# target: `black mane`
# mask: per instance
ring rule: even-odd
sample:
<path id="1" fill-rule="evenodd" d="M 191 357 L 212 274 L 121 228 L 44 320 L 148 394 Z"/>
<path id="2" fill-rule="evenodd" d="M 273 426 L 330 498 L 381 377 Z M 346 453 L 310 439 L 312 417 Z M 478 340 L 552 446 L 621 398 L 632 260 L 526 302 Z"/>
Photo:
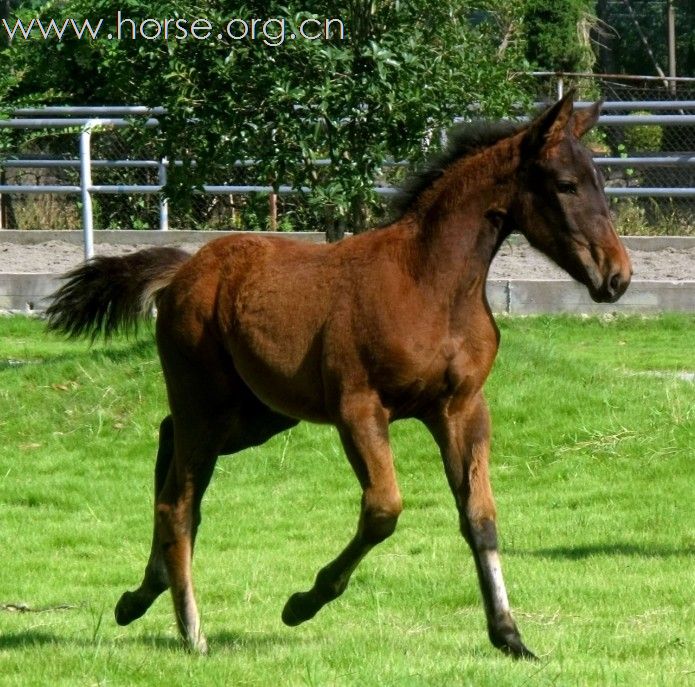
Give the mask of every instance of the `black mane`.
<path id="1" fill-rule="evenodd" d="M 441 176 L 446 168 L 457 160 L 470 155 L 518 132 L 525 124 L 508 121 L 475 121 L 461 123 L 454 126 L 447 132 L 447 146 L 427 160 L 424 167 L 407 179 L 391 203 L 391 214 L 396 220 L 409 211 L 417 199 L 435 180 Z"/>

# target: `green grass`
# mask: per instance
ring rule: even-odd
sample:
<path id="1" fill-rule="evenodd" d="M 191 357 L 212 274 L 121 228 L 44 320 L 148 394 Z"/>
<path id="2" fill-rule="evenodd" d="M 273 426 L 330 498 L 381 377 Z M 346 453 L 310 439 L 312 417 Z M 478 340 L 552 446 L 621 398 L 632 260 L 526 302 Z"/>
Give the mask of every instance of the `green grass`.
<path id="1" fill-rule="evenodd" d="M 457 519 L 433 442 L 417 422 L 397 423 L 391 430 L 405 509 L 395 535 L 364 560 L 345 595 L 301 628 L 283 627 L 279 613 L 289 593 L 308 587 L 318 569 L 344 545 L 354 530 L 360 493 L 331 428 L 302 425 L 261 447 L 220 461 L 206 500 L 193 573 L 212 654 L 203 660 L 179 649 L 169 597 L 163 596 L 143 619 L 124 629 L 115 624 L 111 611 L 122 590 L 138 584 L 150 545 L 152 472 L 158 422 L 167 412 L 161 374 L 149 335 L 134 343 L 119 339 L 111 347 L 65 342 L 44 333 L 40 321 L 0 317 L 0 606 L 0 685 L 495 685 L 695 685 L 695 518 L 693 514 L 695 384 L 677 378 L 677 371 L 695 371 L 694 317 L 650 319 L 502 318 L 502 349 L 487 388 L 493 419 L 493 484 L 497 500 L 502 558 L 513 608 L 527 645 L 541 657 L 540 663 L 512 662 L 488 645 L 472 560 L 457 530 Z M 12 612 L 7 605 L 25 603 L 33 612 Z"/>

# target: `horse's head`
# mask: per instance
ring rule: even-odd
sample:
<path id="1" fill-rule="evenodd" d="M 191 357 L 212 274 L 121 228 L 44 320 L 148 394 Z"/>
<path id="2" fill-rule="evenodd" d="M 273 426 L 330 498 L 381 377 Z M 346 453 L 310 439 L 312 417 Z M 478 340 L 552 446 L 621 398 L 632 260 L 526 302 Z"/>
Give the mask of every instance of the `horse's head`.
<path id="1" fill-rule="evenodd" d="M 615 302 L 626 290 L 631 278 L 632 270 L 629 257 L 613 226 L 603 188 L 602 178 L 589 153 L 579 140 L 598 120 L 600 102 L 584 110 L 574 111 L 572 92 L 536 118 L 520 135 L 521 171 L 518 192 L 509 217 L 513 226 L 524 234 L 532 245 L 547 255 L 574 278 L 586 286 L 596 302 Z"/>

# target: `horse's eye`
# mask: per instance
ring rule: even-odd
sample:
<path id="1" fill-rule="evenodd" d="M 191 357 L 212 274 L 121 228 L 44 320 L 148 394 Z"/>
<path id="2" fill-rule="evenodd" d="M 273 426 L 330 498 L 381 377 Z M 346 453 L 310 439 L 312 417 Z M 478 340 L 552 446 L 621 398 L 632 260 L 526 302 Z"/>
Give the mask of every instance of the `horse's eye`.
<path id="1" fill-rule="evenodd" d="M 559 193 L 566 194 L 577 194 L 577 187 L 576 183 L 568 181 L 557 181 L 557 189 Z"/>

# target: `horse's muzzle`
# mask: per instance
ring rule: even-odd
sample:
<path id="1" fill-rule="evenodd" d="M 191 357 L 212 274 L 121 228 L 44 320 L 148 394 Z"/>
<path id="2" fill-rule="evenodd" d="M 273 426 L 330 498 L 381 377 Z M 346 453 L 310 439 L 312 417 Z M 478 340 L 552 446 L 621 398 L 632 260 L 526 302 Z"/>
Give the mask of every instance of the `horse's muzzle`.
<path id="1" fill-rule="evenodd" d="M 624 272 L 621 270 L 617 270 L 611 273 L 603 282 L 598 289 L 589 287 L 590 294 L 593 300 L 600 303 L 613 303 L 620 299 L 627 289 L 631 280 L 632 272 L 631 268 Z"/>

